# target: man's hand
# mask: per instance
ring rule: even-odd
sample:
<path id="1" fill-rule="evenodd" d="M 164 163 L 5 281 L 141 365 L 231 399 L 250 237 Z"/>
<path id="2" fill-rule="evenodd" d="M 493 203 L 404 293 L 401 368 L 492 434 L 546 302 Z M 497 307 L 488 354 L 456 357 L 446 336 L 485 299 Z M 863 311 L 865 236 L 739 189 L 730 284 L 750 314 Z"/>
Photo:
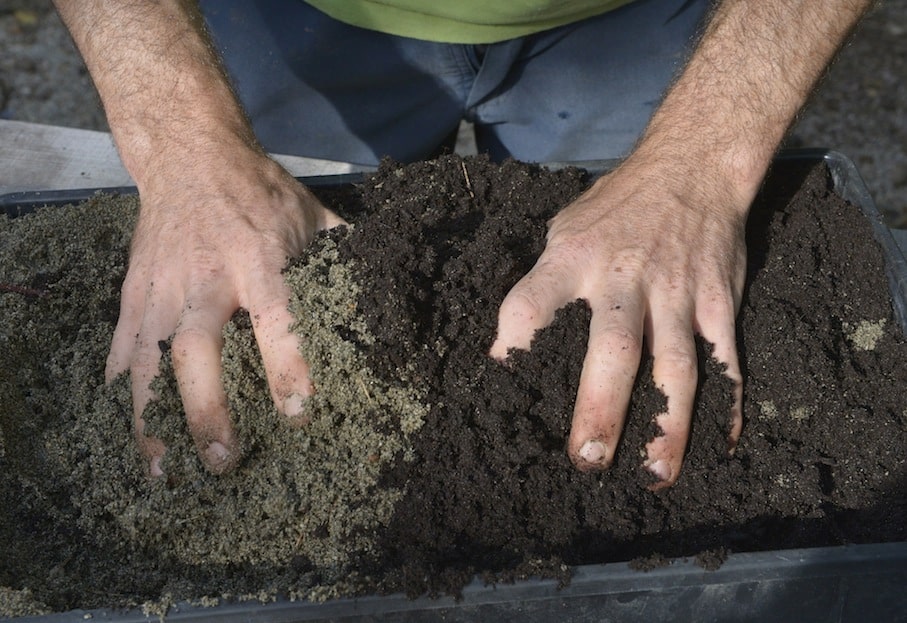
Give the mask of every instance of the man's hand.
<path id="1" fill-rule="evenodd" d="M 872 0 L 835 0 L 819 3 L 808 0 L 724 0 L 717 5 L 692 57 L 656 112 L 633 154 L 618 168 L 551 221 L 546 249 L 533 269 L 510 292 L 500 309 L 498 334 L 490 355 L 503 360 L 509 348 L 528 348 L 534 331 L 549 324 L 558 308 L 578 297 L 587 300 L 592 310 L 590 333 L 567 451 L 580 469 L 607 467 L 613 459 L 645 337 L 654 359 L 653 379 L 668 397 L 667 412 L 656 417 L 665 434 L 649 442 L 644 463 L 664 487 L 678 478 L 689 433 L 697 373 L 693 334 L 698 333 L 715 345 L 714 356 L 725 364 L 736 388 L 729 443 L 733 446 L 741 430 L 742 381 L 735 345 L 735 318 L 744 281 L 743 229 L 747 211 L 778 144 L 830 59 Z"/>
<path id="2" fill-rule="evenodd" d="M 288 293 L 281 274 L 288 258 L 297 256 L 318 230 L 340 224 L 341 220 L 317 201 L 310 192 L 268 158 L 249 151 L 248 160 L 227 171 L 219 167 L 193 177 L 195 183 L 181 183 L 181 170 L 161 171 L 157 182 L 144 188 L 139 221 L 133 239 L 129 270 L 122 289 L 121 310 L 105 372 L 108 380 L 129 368 L 131 374 L 136 437 L 155 477 L 163 473 L 159 464 L 165 448 L 159 440 L 145 436 L 142 412 L 153 395 L 149 385 L 157 375 L 162 343 L 172 336 L 173 364 L 189 426 L 203 461 L 216 474 L 233 466 L 240 455 L 230 421 L 221 375 L 222 327 L 239 307 L 249 310 L 275 406 L 290 419 L 300 415 L 303 400 L 312 392 L 307 366 L 299 354 L 297 338 L 288 331 L 292 321 L 288 308 Z"/>
<path id="3" fill-rule="evenodd" d="M 161 475 L 162 442 L 145 437 L 141 411 L 153 396 L 148 384 L 158 373 L 161 342 L 172 336 L 173 362 L 189 425 L 205 464 L 216 473 L 229 468 L 238 458 L 220 375 L 221 331 L 238 307 L 249 310 L 276 408 L 290 417 L 299 415 L 303 400 L 311 391 L 307 367 L 298 352 L 296 339 L 289 331 L 288 293 L 280 274 L 288 257 L 296 256 L 316 231 L 342 222 L 263 152 L 228 82 L 195 3 L 188 0 L 54 0 L 84 58 L 101 97 L 122 160 L 139 188 L 141 209 L 121 301 L 121 312 L 107 365 L 107 379 L 130 368 L 138 442 L 154 475 Z"/>
<path id="4" fill-rule="evenodd" d="M 680 184 L 658 168 L 632 159 L 603 179 L 550 221 L 546 248 L 533 269 L 512 289 L 500 308 L 498 335 L 490 354 L 503 360 L 511 347 L 528 349 L 535 331 L 550 323 L 556 310 L 577 298 L 587 300 L 592 312 L 589 339 L 573 416 L 568 452 L 575 465 L 582 470 L 608 467 L 614 459 L 644 342 L 654 357 L 653 381 L 668 396 L 667 413 L 658 414 L 657 421 L 665 434 L 648 443 L 645 464 L 662 483 L 670 485 L 678 478 L 688 438 L 697 378 L 696 332 L 715 345 L 714 357 L 727 365 L 727 374 L 736 384 L 729 448 L 735 444 L 742 426 L 742 383 L 735 341 L 735 320 L 745 277 L 744 221 L 742 209 L 728 209 L 726 198 Z"/>

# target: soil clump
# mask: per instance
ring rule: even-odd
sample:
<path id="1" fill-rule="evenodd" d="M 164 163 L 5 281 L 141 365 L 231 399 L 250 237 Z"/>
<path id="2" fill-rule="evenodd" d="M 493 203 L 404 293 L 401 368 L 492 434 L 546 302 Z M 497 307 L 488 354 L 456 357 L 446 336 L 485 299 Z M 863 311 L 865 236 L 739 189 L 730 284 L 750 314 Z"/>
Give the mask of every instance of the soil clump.
<path id="1" fill-rule="evenodd" d="M 135 198 L 98 198 L 78 207 L 48 209 L 0 223 L 0 282 L 16 287 L 0 294 L 2 370 L 0 380 L 0 531 L 0 614 L 203 599 L 324 598 L 368 592 L 456 593 L 478 573 L 491 582 L 538 575 L 569 580 L 569 565 L 637 560 L 637 568 L 673 557 L 702 555 L 703 567 L 715 567 L 730 552 L 907 539 L 907 345 L 893 315 L 881 254 L 864 214 L 832 193 L 825 165 L 788 165 L 770 173 L 748 222 L 749 281 L 737 325 L 745 382 L 745 428 L 734 457 L 725 454 L 731 386 L 700 341 L 701 374 L 691 442 L 680 481 L 666 492 L 650 493 L 639 453 L 654 433 L 652 420 L 666 405 L 651 379 L 651 359 L 644 355 L 614 467 L 606 473 L 583 474 L 571 467 L 565 444 L 588 333 L 589 311 L 582 301 L 570 305 L 507 367 L 488 359 L 501 300 L 544 248 L 545 222 L 589 184 L 587 173 L 452 156 L 405 166 L 388 162 L 359 186 L 314 190 L 355 225 L 321 234 L 286 271 L 297 326 L 318 392 L 307 407 L 308 424 L 294 429 L 272 408 L 247 315 L 239 312 L 225 329 L 224 376 L 243 455 L 235 471 L 216 477 L 202 469 L 185 425 L 167 353 L 155 388 L 161 398 L 145 412 L 149 428 L 167 443 L 163 480 L 149 481 L 133 447 L 128 378 L 103 386 L 103 369 L 137 207 Z"/>

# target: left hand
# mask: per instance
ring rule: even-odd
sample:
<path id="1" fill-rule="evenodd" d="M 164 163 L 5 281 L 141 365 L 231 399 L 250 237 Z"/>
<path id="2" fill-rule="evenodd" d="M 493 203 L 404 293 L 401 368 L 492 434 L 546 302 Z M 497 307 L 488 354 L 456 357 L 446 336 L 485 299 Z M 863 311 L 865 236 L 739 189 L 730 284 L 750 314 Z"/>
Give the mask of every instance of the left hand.
<path id="1" fill-rule="evenodd" d="M 528 349 L 536 331 L 550 324 L 557 309 L 577 299 L 585 299 L 592 310 L 589 339 L 573 415 L 567 453 L 580 470 L 606 469 L 613 461 L 645 342 L 654 358 L 653 380 L 667 397 L 667 412 L 655 415 L 664 435 L 649 441 L 644 466 L 660 480 L 653 488 L 671 486 L 679 476 L 689 435 L 698 370 L 694 334 L 700 334 L 715 346 L 713 356 L 727 366 L 726 373 L 735 384 L 728 448 L 734 448 L 742 427 L 742 380 L 736 347 L 735 322 L 745 279 L 744 223 L 747 206 L 739 206 L 717 185 L 710 186 L 674 166 L 663 166 L 640 155 L 601 179 L 549 222 L 546 248 L 531 271 L 514 286 L 501 305 L 497 336 L 489 354 L 502 361 L 511 348 Z"/>

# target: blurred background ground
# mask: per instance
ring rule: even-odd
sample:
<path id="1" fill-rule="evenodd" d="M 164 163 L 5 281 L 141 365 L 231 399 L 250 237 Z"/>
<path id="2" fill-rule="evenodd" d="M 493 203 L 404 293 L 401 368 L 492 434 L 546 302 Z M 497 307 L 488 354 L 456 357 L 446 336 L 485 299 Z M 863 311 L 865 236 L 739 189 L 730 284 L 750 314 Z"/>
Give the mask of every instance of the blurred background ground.
<path id="1" fill-rule="evenodd" d="M 907 0 L 884 0 L 868 15 L 844 49 L 790 133 L 787 145 L 793 147 L 830 147 L 842 152 L 855 162 L 877 204 L 893 226 L 907 227 Z M 65 29 L 53 9 L 50 0 L 0 0 L 0 118 L 88 129 L 107 130 L 106 122 L 90 79 Z"/>

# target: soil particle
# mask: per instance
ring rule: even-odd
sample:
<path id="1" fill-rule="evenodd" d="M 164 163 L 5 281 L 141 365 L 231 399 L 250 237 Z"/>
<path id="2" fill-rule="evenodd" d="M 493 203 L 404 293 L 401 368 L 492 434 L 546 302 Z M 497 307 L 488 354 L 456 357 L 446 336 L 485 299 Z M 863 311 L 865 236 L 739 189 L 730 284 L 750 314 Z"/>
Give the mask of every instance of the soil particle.
<path id="1" fill-rule="evenodd" d="M 672 561 L 670 559 L 659 553 L 654 553 L 648 556 L 634 558 L 633 560 L 629 561 L 628 566 L 635 571 L 646 572 L 670 566 Z"/>
<path id="2" fill-rule="evenodd" d="M 788 165 L 770 175 L 750 218 L 748 283 L 738 322 L 739 347 L 745 378 L 745 430 L 733 457 L 726 452 L 731 385 L 701 339 L 697 344 L 701 369 L 691 444 L 680 481 L 666 492 L 649 492 L 639 452 L 657 430 L 652 420 L 667 404 L 651 380 L 652 359 L 644 355 L 614 467 L 606 473 L 580 473 L 568 462 L 565 446 L 591 315 L 583 301 L 567 305 L 533 341 L 531 352 L 514 352 L 507 366 L 488 358 L 501 299 L 543 250 L 546 221 L 587 186 L 587 173 L 453 156 L 402 167 L 386 161 L 377 174 L 355 189 L 319 189 L 320 197 L 355 225 L 321 234 L 285 274 L 295 293 L 291 304 L 317 389 L 302 422 L 288 423 L 272 408 L 247 313 L 238 313 L 225 329 L 224 376 L 242 453 L 235 471 L 216 477 L 203 469 L 184 421 L 167 351 L 153 402 L 145 414 L 149 426 L 167 445 L 166 480 L 148 480 L 132 442 L 128 378 L 103 386 L 102 378 L 136 207 L 135 199 L 104 200 L 0 222 L 0 282 L 48 291 L 43 297 L 0 291 L 0 348 L 7 364 L 0 372 L 0 498 L 11 501 L 0 508 L 0 587 L 48 610 L 283 596 L 316 600 L 365 592 L 456 593 L 477 574 L 490 583 L 540 575 L 566 581 L 570 565 L 702 555 L 703 567 L 715 566 L 730 552 L 907 539 L 907 424 L 902 396 L 907 382 L 907 345 L 893 317 L 879 249 L 861 212 L 830 193 L 825 167 Z"/>
<path id="3" fill-rule="evenodd" d="M 727 559 L 730 553 L 726 548 L 718 548 L 702 552 L 696 555 L 694 560 L 697 565 L 706 570 L 716 570 L 721 567 Z"/>

